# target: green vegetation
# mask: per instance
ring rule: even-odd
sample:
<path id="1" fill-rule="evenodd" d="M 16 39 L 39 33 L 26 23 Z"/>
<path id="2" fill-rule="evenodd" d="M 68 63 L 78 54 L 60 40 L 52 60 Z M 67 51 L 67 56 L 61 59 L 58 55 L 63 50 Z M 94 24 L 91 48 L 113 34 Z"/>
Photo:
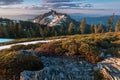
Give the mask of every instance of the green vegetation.
<path id="1" fill-rule="evenodd" d="M 110 18 L 108 20 L 108 26 L 107 30 L 108 32 L 112 32 L 113 30 L 113 23 L 114 19 L 113 21 L 114 15 L 110 16 Z"/>
<path id="2" fill-rule="evenodd" d="M 94 64 L 98 63 L 101 59 L 102 57 L 100 56 L 104 48 L 104 56 L 105 58 L 107 54 L 111 54 L 113 56 L 120 57 L 120 33 L 118 32 L 109 32 L 107 33 L 101 33 L 91 34 L 77 35 L 73 35 L 67 36 L 66 40 L 52 42 L 48 43 L 44 43 L 25 45 L 17 45 L 13 46 L 9 49 L 4 50 L 0 51 L 0 65 L 1 74 L 7 74 L 7 71 L 10 74 L 12 74 L 21 72 L 23 70 L 30 69 L 28 70 L 37 69 L 37 68 L 31 66 L 37 65 L 35 64 L 39 63 L 38 58 L 39 57 L 27 55 L 21 55 L 18 53 L 22 50 L 32 50 L 38 56 L 42 56 L 40 55 L 47 56 L 69 56 L 73 57 L 78 56 L 79 58 L 83 58 L 87 61 L 93 64 Z M 102 74 L 98 71 L 99 72 L 95 72 L 95 79 L 101 79 L 103 78 Z M 17 65 L 21 65 L 24 64 L 24 66 L 20 67 Z M 30 63 L 26 64 L 26 63 L 30 61 L 32 63 L 28 64 Z M 16 68 L 13 66 L 18 66 L 16 71 Z M 14 71 L 11 73 L 10 72 L 12 70 Z M 18 68 L 22 68 L 20 69 L 18 71 Z M 39 65 L 37 66 L 42 66 L 40 65 Z M 21 64 L 18 64 L 19 63 Z"/>
<path id="3" fill-rule="evenodd" d="M 94 77 L 95 79 L 93 80 L 106 80 L 104 74 L 100 71 L 102 70 L 97 70 L 99 71 L 94 71 Z"/>
<path id="4" fill-rule="evenodd" d="M 77 35 L 72 36 L 71 34 L 71 36 L 67 36 L 67 39 L 66 40 L 53 42 L 47 43 L 42 43 L 41 45 L 41 43 L 26 45 L 17 45 L 13 46 L 9 49 L 3 50 L 0 52 L 5 52 L 7 53 L 13 51 L 27 50 L 35 50 L 39 55 L 43 55 L 48 56 L 48 55 L 57 56 L 78 56 L 84 58 L 89 62 L 90 62 L 94 64 L 100 61 L 101 58 L 100 55 L 102 51 L 102 49 L 106 49 L 106 51 L 104 51 L 105 57 L 108 53 L 110 54 L 114 56 L 115 56 L 119 57 L 120 55 L 120 38 L 119 33 L 115 33 L 112 32 L 108 33 L 103 33 L 93 34 Z"/>
<path id="5" fill-rule="evenodd" d="M 79 29 L 78 33 L 84 34 L 85 32 L 86 23 L 86 19 L 84 17 L 80 25 L 78 31 Z"/>
<path id="6" fill-rule="evenodd" d="M 115 31 L 118 32 L 120 31 L 120 18 L 119 18 L 115 28 Z"/>
<path id="7" fill-rule="evenodd" d="M 115 56 L 119 57 L 120 55 L 120 37 L 118 32 L 116 33 L 111 32 L 107 33 L 103 33 L 93 34 L 77 35 L 72 36 L 71 34 L 71 36 L 67 36 L 66 40 L 53 42 L 47 43 L 42 43 L 41 45 L 41 43 L 26 45 L 17 45 L 13 46 L 9 49 L 3 50 L 0 52 L 8 51 L 5 53 L 13 51 L 26 50 L 34 50 L 39 53 L 43 55 L 51 55 L 56 56 L 54 55 L 59 56 L 77 56 L 85 58 L 86 60 L 92 63 L 96 63 L 100 61 L 100 55 L 102 51 L 102 49 L 106 49 L 106 51 L 104 51 L 105 57 L 108 53 L 110 54 L 114 56 Z"/>
<path id="8" fill-rule="evenodd" d="M 119 29 L 120 25 L 120 21 L 118 18 L 118 23 L 117 21 L 116 26 L 113 26 L 114 19 L 113 21 L 114 15 L 113 15 L 108 19 L 108 23 L 107 26 L 103 25 L 101 24 L 103 23 L 88 25 L 85 18 L 83 18 L 81 22 L 78 22 L 74 23 L 74 21 L 69 24 L 70 23 L 66 24 L 56 25 L 52 27 L 50 27 L 46 25 L 41 25 L 39 24 L 26 21 L 19 21 L 19 22 L 11 20 L 5 19 L 0 18 L 0 37 L 5 38 L 13 38 L 17 39 L 24 38 L 43 38 L 55 36 L 63 36 L 77 34 L 84 34 L 99 33 L 112 32 L 116 31 L 116 32 L 120 31 Z"/>
<path id="9" fill-rule="evenodd" d="M 20 73 L 21 72 L 25 70 L 39 70 L 43 68 L 43 64 L 41 62 L 38 57 L 25 54 L 25 55 L 17 53 L 18 52 L 11 52 L 7 53 L 4 53 L 0 54 L 0 75 L 2 75 L 2 77 L 7 75 L 7 77 L 5 78 L 12 79 L 13 79 L 13 76 L 18 77 L 19 77 Z M 0 78 L 1 80 L 1 76 Z"/>
<path id="10" fill-rule="evenodd" d="M 43 44 L 38 48 L 35 49 L 35 51 L 42 53 L 44 53 L 41 55 L 50 55 L 65 56 L 77 56 L 85 58 L 87 61 L 93 63 L 93 64 L 99 62 L 101 58 L 100 55 L 102 51 L 102 49 L 106 49 L 107 50 L 103 53 L 105 53 L 105 57 L 108 53 L 114 56 L 120 57 L 120 44 L 117 45 L 119 45 L 119 46 L 115 45 L 117 44 L 116 42 L 117 41 L 120 39 L 119 33 L 107 33 L 105 34 L 97 34 L 83 35 L 79 35 L 69 36 L 67 40 L 60 41 L 56 42 L 54 42 Z"/>
<path id="11" fill-rule="evenodd" d="M 69 36 L 70 35 L 74 34 L 74 28 L 75 30 L 74 25 L 72 22 L 69 24 L 68 31 Z"/>

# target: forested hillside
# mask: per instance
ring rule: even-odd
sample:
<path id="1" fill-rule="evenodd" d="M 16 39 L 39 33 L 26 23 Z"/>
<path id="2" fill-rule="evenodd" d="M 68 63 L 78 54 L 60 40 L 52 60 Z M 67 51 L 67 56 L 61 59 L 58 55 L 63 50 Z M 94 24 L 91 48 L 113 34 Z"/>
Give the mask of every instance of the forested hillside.
<path id="1" fill-rule="evenodd" d="M 7 19 L 0 18 L 0 37 L 5 38 L 25 38 L 46 37 L 57 36 L 66 35 L 79 34 L 83 34 L 100 33 L 111 32 L 118 31 L 116 32 L 120 31 L 120 20 L 119 18 L 115 26 L 113 24 L 113 16 L 110 16 L 109 20 L 108 18 L 108 24 L 106 26 L 102 24 L 102 23 L 101 21 L 98 25 L 94 24 L 87 24 L 86 20 L 84 17 L 81 22 L 77 22 L 69 17 L 65 14 L 56 13 L 55 15 L 51 12 L 50 11 L 48 16 L 48 13 L 47 13 L 42 16 L 41 17 L 43 18 L 39 18 L 40 16 L 37 18 L 38 22 L 22 21 L 11 20 Z M 50 15 L 53 15 L 52 18 L 53 16 L 52 21 Z M 61 17 L 62 15 L 62 18 L 59 19 L 59 17 Z M 34 20 L 36 21 L 36 19 Z"/>

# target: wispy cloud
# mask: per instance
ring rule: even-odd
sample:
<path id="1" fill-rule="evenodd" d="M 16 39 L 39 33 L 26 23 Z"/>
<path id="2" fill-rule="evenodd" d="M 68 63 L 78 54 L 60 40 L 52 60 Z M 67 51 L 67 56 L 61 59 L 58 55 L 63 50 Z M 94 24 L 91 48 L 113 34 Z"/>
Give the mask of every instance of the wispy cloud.
<path id="1" fill-rule="evenodd" d="M 71 2 L 78 1 L 82 1 L 80 0 L 42 0 L 42 2 L 52 3 L 63 2 Z"/>
<path id="2" fill-rule="evenodd" d="M 56 8 L 54 9 L 60 8 L 58 9 L 63 8 L 75 8 L 88 7 L 92 7 L 93 5 L 92 4 L 86 5 L 88 4 L 83 4 L 83 2 L 81 2 L 85 0 L 43 0 L 42 0 L 42 4 L 40 5 L 45 6 L 49 6 L 49 8 Z"/>
<path id="3" fill-rule="evenodd" d="M 23 0 L 0 0 L 0 5 L 8 5 L 13 4 L 11 5 L 15 4 L 19 4 L 23 2 Z"/>
<path id="4" fill-rule="evenodd" d="M 113 0 L 98 0 L 100 1 L 96 0 L 0 0 L 0 13 L 3 13 L 1 14 L 6 13 L 7 15 L 8 11 L 10 13 L 17 13 L 18 15 L 18 11 L 20 13 L 25 13 L 25 14 L 29 12 L 29 14 L 36 13 L 38 14 L 44 12 L 48 11 L 50 9 L 55 9 L 55 10 L 67 13 L 98 13 L 96 14 L 108 13 L 110 14 L 114 12 L 116 13 L 120 13 L 118 9 L 119 9 L 120 5 L 119 6 L 120 1 L 116 1 L 116 2 Z M 105 3 L 107 4 L 104 4 Z"/>

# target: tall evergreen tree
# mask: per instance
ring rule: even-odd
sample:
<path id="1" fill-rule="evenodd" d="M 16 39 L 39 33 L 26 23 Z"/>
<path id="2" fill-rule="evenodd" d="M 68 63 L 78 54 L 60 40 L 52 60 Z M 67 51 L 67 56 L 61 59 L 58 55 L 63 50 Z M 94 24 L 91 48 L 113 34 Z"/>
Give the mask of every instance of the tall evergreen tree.
<path id="1" fill-rule="evenodd" d="M 18 24 L 18 32 L 19 38 L 21 36 L 22 28 L 22 26 L 20 22 Z"/>
<path id="2" fill-rule="evenodd" d="M 90 29 L 90 33 L 94 33 L 94 26 L 95 25 L 91 24 Z"/>
<path id="3" fill-rule="evenodd" d="M 3 26 L 3 29 L 4 35 L 6 38 L 10 38 L 8 31 L 8 27 L 7 26 Z"/>
<path id="4" fill-rule="evenodd" d="M 120 31 L 120 18 L 119 16 L 118 22 L 116 24 L 115 31 L 118 32 Z"/>
<path id="5" fill-rule="evenodd" d="M 71 22 L 69 25 L 68 30 L 68 34 L 71 34 L 69 35 L 74 34 L 74 24 Z"/>
<path id="6" fill-rule="evenodd" d="M 86 20 L 87 19 L 83 18 L 78 30 L 80 30 L 78 31 L 82 33 L 80 34 L 84 34 L 85 32 L 86 24 Z"/>
<path id="7" fill-rule="evenodd" d="M 39 30 L 41 37 L 44 37 L 44 33 L 42 28 L 43 27 L 39 26 Z"/>
<path id="8" fill-rule="evenodd" d="M 94 32 L 97 33 L 98 33 L 98 29 L 96 25 L 94 25 Z"/>
<path id="9" fill-rule="evenodd" d="M 50 30 L 49 27 L 44 27 L 44 37 L 50 36 L 49 32 L 50 34 Z"/>
<path id="10" fill-rule="evenodd" d="M 114 15 L 110 16 L 110 18 L 108 20 L 108 32 L 112 32 L 113 22 Z"/>
<path id="11" fill-rule="evenodd" d="M 102 23 L 99 23 L 97 31 L 98 33 L 102 33 L 103 30 Z"/>
<path id="12" fill-rule="evenodd" d="M 61 34 L 59 35 L 64 35 L 64 28 L 63 23 L 60 27 L 59 33 Z"/>
<path id="13" fill-rule="evenodd" d="M 4 26 L 0 25 L 0 37 L 3 37 L 3 27 Z"/>

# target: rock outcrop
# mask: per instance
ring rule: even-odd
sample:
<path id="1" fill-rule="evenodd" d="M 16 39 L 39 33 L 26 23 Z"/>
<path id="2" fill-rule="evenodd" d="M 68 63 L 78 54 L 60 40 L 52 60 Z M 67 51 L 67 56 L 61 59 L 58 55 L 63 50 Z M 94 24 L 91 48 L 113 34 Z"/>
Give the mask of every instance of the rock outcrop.
<path id="1" fill-rule="evenodd" d="M 98 65 L 102 67 L 102 71 L 105 76 L 110 80 L 120 80 L 120 59 L 118 58 L 109 58 L 107 59 L 106 59 L 98 64 Z"/>
<path id="2" fill-rule="evenodd" d="M 56 57 L 57 58 L 51 57 L 41 57 L 41 61 L 42 61 L 45 67 L 45 68 L 39 71 L 25 71 L 21 73 L 21 79 L 19 80 L 84 80 L 82 79 L 87 80 L 94 80 L 94 79 L 92 72 L 92 68 L 93 66 L 85 61 L 81 59 L 77 58 L 76 59 L 67 57 L 58 57 L 60 58 Z"/>

